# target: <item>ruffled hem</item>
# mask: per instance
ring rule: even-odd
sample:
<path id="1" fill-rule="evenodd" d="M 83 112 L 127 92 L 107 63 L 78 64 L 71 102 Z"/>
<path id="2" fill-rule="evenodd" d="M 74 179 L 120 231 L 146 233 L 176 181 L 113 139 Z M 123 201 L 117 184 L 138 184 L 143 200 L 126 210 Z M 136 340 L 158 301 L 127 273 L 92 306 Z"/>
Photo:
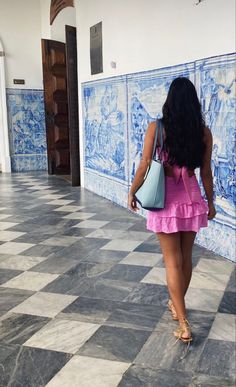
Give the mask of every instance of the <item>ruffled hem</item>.
<path id="1" fill-rule="evenodd" d="M 182 218 L 180 219 L 192 218 L 196 216 L 203 215 L 207 214 L 209 210 L 207 203 L 203 198 L 200 202 L 194 202 L 190 204 L 186 203 L 167 203 L 165 204 L 165 208 L 157 210 L 152 211 L 148 211 L 148 218 L 149 220 L 163 218 Z"/>
<path id="2" fill-rule="evenodd" d="M 146 225 L 148 230 L 155 232 L 159 232 L 170 233 L 181 231 L 193 231 L 198 232 L 201 227 L 206 227 L 208 226 L 208 222 L 207 215 L 206 213 L 198 215 L 197 215 L 190 218 L 166 217 L 168 218 L 163 217 L 149 218 Z"/>

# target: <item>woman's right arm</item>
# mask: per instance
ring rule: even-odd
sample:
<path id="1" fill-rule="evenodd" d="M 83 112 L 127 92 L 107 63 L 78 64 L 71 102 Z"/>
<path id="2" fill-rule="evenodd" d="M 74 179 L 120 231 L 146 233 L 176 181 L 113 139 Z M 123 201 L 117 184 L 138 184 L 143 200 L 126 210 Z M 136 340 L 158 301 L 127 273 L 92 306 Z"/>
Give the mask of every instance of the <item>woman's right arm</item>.
<path id="1" fill-rule="evenodd" d="M 216 214 L 216 212 L 213 201 L 213 179 L 211 167 L 211 163 L 212 149 L 213 141 L 212 134 L 209 128 L 205 127 L 205 139 L 206 147 L 203 164 L 201 168 L 200 169 L 200 175 L 202 180 L 208 203 L 209 211 L 208 215 L 208 219 L 210 220 L 214 218 Z"/>

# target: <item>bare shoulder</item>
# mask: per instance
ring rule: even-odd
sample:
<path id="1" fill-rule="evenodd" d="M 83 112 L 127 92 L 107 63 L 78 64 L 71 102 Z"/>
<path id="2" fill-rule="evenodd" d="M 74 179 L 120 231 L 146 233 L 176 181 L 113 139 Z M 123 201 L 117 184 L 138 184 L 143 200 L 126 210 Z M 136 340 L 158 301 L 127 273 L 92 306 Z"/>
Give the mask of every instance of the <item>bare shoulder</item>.
<path id="1" fill-rule="evenodd" d="M 155 130 L 156 128 L 156 121 L 152 121 L 151 123 L 150 121 L 148 128 L 152 129 L 150 130 Z"/>

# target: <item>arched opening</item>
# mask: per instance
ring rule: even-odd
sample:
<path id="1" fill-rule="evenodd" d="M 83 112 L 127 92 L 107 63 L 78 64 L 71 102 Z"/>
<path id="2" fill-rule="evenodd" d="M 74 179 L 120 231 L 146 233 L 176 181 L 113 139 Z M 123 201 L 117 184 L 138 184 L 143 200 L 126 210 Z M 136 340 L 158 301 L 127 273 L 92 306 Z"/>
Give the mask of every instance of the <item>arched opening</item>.
<path id="1" fill-rule="evenodd" d="M 76 25 L 76 12 L 74 6 L 73 1 L 61 1 L 51 0 L 50 39 L 42 39 L 43 73 L 46 125 L 48 168 L 49 174 L 60 174 L 64 175 L 70 179 L 73 185 L 80 185 L 80 166 L 79 143 L 78 95 L 77 60 Z M 54 7 L 54 14 L 51 13 Z"/>
<path id="2" fill-rule="evenodd" d="M 51 0 L 50 13 L 50 25 L 52 25 L 54 21 L 54 20 L 61 10 L 68 7 L 74 7 L 74 1 L 72 0 Z"/>
<path id="3" fill-rule="evenodd" d="M 0 39 L 0 170 L 3 172 L 11 172 L 10 150 L 9 149 L 9 137 L 7 117 L 6 93 L 5 72 L 5 55 L 3 45 Z"/>

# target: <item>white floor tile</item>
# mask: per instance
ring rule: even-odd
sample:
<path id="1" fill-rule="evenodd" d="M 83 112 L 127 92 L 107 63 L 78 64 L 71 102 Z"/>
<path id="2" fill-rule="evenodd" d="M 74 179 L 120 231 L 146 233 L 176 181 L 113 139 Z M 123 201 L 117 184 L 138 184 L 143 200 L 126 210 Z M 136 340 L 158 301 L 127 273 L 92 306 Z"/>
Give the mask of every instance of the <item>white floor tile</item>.
<path id="1" fill-rule="evenodd" d="M 19 254 L 34 246 L 36 244 L 23 243 L 11 242 L 7 242 L 0 245 L 0 254 L 9 254 L 14 255 Z"/>
<path id="2" fill-rule="evenodd" d="M 144 242 L 142 241 L 138 241 L 120 240 L 116 239 L 118 240 L 113 240 L 109 242 L 104 246 L 100 249 L 105 250 L 107 250 L 132 251 L 142 243 Z"/>
<path id="3" fill-rule="evenodd" d="M 49 382 L 45 387 L 106 387 L 117 387 L 125 371 L 129 368 L 131 364 L 122 362 L 112 361 L 108 360 L 75 355 Z"/>
<path id="4" fill-rule="evenodd" d="M 34 291 L 38 291 L 57 278 L 58 278 L 59 274 L 42 273 L 30 271 L 25 271 L 25 272 L 13 278 L 1 285 L 1 287 L 30 290 Z"/>
<path id="5" fill-rule="evenodd" d="M 56 293 L 38 292 L 27 299 L 12 309 L 11 308 L 11 312 L 18 313 L 49 317 L 54 317 L 66 307 L 70 304 L 76 299 L 78 298 L 77 296 L 65 295 L 60 294 Z"/>
<path id="6" fill-rule="evenodd" d="M 68 353 L 75 354 L 79 349 L 95 332 L 101 325 L 90 323 L 57 318 L 51 321 L 40 330 L 34 334 L 31 338 L 23 344 L 27 346 L 34 347 Z"/>
<path id="7" fill-rule="evenodd" d="M 209 334 L 208 338 L 211 339 L 228 341 L 235 342 L 236 340 L 236 316 L 231 314 L 217 313 Z"/>

